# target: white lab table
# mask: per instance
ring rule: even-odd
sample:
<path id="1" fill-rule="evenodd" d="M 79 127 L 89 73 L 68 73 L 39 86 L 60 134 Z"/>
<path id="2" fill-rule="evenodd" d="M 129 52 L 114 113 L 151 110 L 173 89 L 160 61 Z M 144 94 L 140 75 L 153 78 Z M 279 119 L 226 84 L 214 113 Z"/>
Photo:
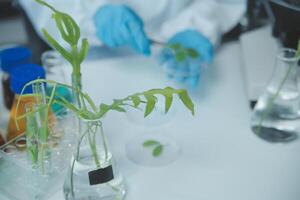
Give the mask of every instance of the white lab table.
<path id="1" fill-rule="evenodd" d="M 145 127 L 129 122 L 124 114 L 110 113 L 104 120 L 104 127 L 113 153 L 118 163 L 119 168 L 126 180 L 128 200 L 250 200 L 300 200 L 300 178 L 299 174 L 300 164 L 300 146 L 299 141 L 288 144 L 272 144 L 262 141 L 253 134 L 249 127 L 249 120 L 251 113 L 249 108 L 244 85 L 242 66 L 240 59 L 240 48 L 237 42 L 224 44 L 216 56 L 214 64 L 203 72 L 200 86 L 190 93 L 196 107 L 196 115 L 192 116 L 182 105 L 177 106 L 173 117 L 168 123 L 152 128 L 151 131 L 165 133 L 176 139 L 181 146 L 182 150 L 180 155 L 176 161 L 162 167 L 143 167 L 135 164 L 126 158 L 125 147 L 128 140 L 145 131 Z M 118 58 L 110 58 L 98 60 L 90 60 L 83 64 L 82 69 L 84 90 L 88 92 L 99 104 L 100 101 L 109 103 L 113 98 L 119 98 L 135 92 L 152 88 L 170 86 L 177 87 L 181 86 L 167 79 L 154 58 L 145 58 L 141 56 L 131 55 Z M 63 200 L 63 196 L 60 191 L 50 200 Z M 66 69 L 70 73 L 70 68 Z"/>

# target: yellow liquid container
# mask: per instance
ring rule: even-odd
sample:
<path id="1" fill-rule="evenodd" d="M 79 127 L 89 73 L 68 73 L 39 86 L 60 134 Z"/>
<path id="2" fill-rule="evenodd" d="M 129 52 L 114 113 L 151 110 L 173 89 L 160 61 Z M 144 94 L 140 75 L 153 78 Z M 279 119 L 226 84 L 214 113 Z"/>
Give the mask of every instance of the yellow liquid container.
<path id="1" fill-rule="evenodd" d="M 25 105 L 28 104 L 32 103 L 32 105 L 35 101 L 35 98 L 33 97 L 24 97 L 17 95 L 16 95 L 11 109 L 9 123 L 8 121 L 7 134 L 7 141 L 10 141 L 20 135 L 25 132 L 26 127 L 26 123 L 25 118 L 23 118 L 17 121 L 17 119 L 18 117 L 23 115 L 26 113 L 25 109 Z M 19 100 L 19 106 L 17 111 L 17 104 Z M 18 128 L 17 126 L 16 122 L 17 124 L 18 122 Z"/>
<path id="2" fill-rule="evenodd" d="M 16 121 L 18 117 L 22 116 L 26 113 L 25 106 L 26 105 L 37 103 L 36 97 L 30 96 L 21 96 L 23 95 L 30 94 L 34 93 L 34 89 L 32 85 L 27 87 L 24 86 L 33 80 L 40 79 L 45 79 L 45 70 L 40 66 L 33 64 L 26 64 L 18 66 L 11 71 L 11 77 L 10 86 L 15 95 L 12 107 L 10 113 L 10 117 L 7 129 L 7 141 L 10 141 L 20 135 L 24 133 L 26 128 L 26 122 L 25 117 Z M 19 105 L 17 109 L 17 107 L 19 101 Z M 17 125 L 18 122 L 18 127 Z"/>

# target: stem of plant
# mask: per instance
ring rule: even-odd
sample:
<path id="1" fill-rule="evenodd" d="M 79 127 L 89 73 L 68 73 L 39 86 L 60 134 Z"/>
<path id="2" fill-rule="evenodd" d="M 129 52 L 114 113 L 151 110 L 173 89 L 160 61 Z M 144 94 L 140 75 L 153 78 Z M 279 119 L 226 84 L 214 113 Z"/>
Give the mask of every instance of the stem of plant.
<path id="1" fill-rule="evenodd" d="M 43 143 L 41 146 L 41 159 L 40 163 L 41 161 L 42 170 L 42 174 L 45 174 L 45 165 L 44 161 L 45 155 L 45 148 Z"/>
<path id="2" fill-rule="evenodd" d="M 260 120 L 258 127 L 258 129 L 256 134 L 258 134 L 258 136 L 261 132 L 262 124 L 265 119 L 272 109 L 275 101 L 279 94 L 283 86 L 288 78 L 289 75 L 291 71 L 293 66 L 291 65 L 290 65 L 287 72 L 285 76 L 281 82 L 278 89 L 274 95 L 273 96 L 268 103 L 266 111 L 264 112 Z"/>
<path id="3" fill-rule="evenodd" d="M 100 126 L 101 138 L 103 143 L 105 154 L 105 158 L 107 161 L 108 157 L 108 149 L 105 138 L 102 124 L 101 122 Z"/>
<path id="4" fill-rule="evenodd" d="M 70 179 L 70 184 L 72 196 L 73 198 L 75 197 L 74 186 L 74 168 L 76 160 L 80 159 L 79 158 L 80 144 L 83 138 L 81 136 L 81 130 L 82 132 L 81 126 L 80 119 L 78 119 L 78 128 L 79 140 L 76 149 L 76 157 L 74 157 L 73 162 L 72 160 Z M 71 76 L 72 78 L 72 87 L 74 87 L 76 89 L 81 89 L 81 84 L 80 69 L 79 72 L 76 69 L 80 68 L 80 65 L 73 65 L 73 71 Z M 81 107 L 79 93 L 75 91 L 73 91 L 73 97 L 76 101 L 78 108 L 80 109 Z"/>
<path id="5" fill-rule="evenodd" d="M 94 125 L 95 124 L 88 124 L 88 129 L 89 129 L 87 134 L 89 143 L 92 153 L 95 163 L 97 168 L 100 168 L 101 167 L 100 162 L 98 156 L 96 144 L 95 138 L 94 138 L 96 133 L 95 133 L 97 130 L 97 125 L 96 125 L 95 130 L 93 130 L 92 129 Z M 93 123 L 92 121 L 91 123 Z M 92 137 L 91 135 L 92 133 Z"/>

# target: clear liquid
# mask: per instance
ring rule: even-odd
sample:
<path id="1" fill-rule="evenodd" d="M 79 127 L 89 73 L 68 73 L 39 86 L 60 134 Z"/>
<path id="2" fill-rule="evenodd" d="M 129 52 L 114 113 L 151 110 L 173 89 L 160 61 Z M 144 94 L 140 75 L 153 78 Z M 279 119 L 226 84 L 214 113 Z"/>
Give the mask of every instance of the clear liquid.
<path id="1" fill-rule="evenodd" d="M 123 182 L 123 178 L 118 172 L 114 164 L 113 165 L 114 179 L 106 183 L 95 185 L 90 185 L 89 182 L 88 172 L 92 171 L 96 169 L 94 161 L 92 155 L 91 157 L 90 149 L 87 148 L 86 150 L 80 150 L 81 155 L 79 161 L 75 161 L 74 169 L 73 173 L 74 197 L 72 196 L 70 171 L 68 174 L 68 176 L 65 182 L 64 189 L 65 199 L 68 200 L 122 200 L 125 195 L 125 187 Z M 111 152 L 106 160 L 104 156 L 100 159 L 101 167 L 105 167 L 109 165 L 113 162 Z"/>
<path id="2" fill-rule="evenodd" d="M 289 142 L 296 139 L 300 130 L 299 100 L 299 92 L 295 90 L 287 88 L 281 91 L 274 101 L 274 95 L 276 94 L 277 88 L 268 87 L 266 93 L 262 96 L 260 98 L 257 104 L 254 109 L 253 115 L 251 121 L 251 127 L 253 131 L 260 137 L 270 142 Z"/>

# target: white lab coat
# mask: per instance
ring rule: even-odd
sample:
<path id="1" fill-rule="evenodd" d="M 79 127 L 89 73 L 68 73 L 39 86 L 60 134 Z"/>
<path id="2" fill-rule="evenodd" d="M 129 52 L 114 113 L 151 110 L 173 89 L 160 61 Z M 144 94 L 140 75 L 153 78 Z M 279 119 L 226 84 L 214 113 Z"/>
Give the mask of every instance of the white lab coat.
<path id="1" fill-rule="evenodd" d="M 130 7 L 143 19 L 147 35 L 152 39 L 164 42 L 176 33 L 185 29 L 196 29 L 206 36 L 214 44 L 216 44 L 221 35 L 225 33 L 235 26 L 244 14 L 246 9 L 246 0 L 156 0 L 70 0 L 45 0 L 56 8 L 71 15 L 81 27 L 83 37 L 87 37 L 91 45 L 98 45 L 102 43 L 96 36 L 96 29 L 92 19 L 95 13 L 100 6 L 110 3 L 115 4 L 124 4 Z M 41 28 L 46 28 L 59 42 L 63 42 L 59 38 L 59 34 L 51 17 L 51 11 L 47 8 L 39 5 L 33 0 L 18 0 L 24 9 L 32 22 L 38 34 L 42 37 Z"/>

